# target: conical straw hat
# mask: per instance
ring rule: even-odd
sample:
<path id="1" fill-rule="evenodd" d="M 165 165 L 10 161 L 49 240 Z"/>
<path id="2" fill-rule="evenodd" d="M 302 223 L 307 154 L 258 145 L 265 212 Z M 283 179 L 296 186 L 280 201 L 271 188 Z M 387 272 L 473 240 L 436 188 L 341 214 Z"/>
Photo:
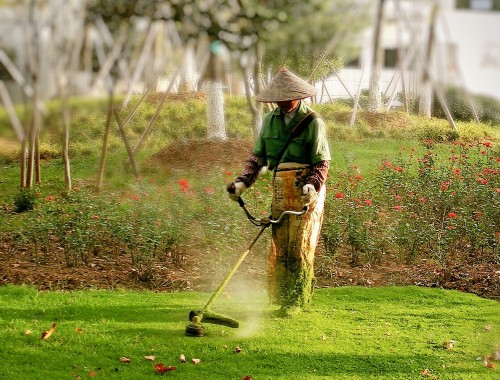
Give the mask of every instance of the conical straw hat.
<path id="1" fill-rule="evenodd" d="M 316 88 L 288 70 L 283 66 L 265 89 L 255 96 L 257 101 L 269 103 L 281 101 L 297 100 L 310 97 L 316 94 L 317 90 Z"/>

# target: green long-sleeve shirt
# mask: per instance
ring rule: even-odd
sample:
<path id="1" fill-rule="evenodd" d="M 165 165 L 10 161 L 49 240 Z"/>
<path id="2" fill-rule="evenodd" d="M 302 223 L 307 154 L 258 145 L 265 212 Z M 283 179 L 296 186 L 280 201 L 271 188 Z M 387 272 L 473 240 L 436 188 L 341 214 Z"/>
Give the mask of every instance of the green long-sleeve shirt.
<path id="1" fill-rule="evenodd" d="M 277 166 L 277 157 L 279 152 L 287 141 L 292 130 L 307 113 L 311 112 L 311 108 L 301 101 L 299 108 L 292 120 L 286 126 L 283 114 L 279 108 L 265 115 L 263 122 L 263 126 L 259 137 L 254 146 L 252 153 L 256 156 L 266 161 L 270 170 Z M 330 161 L 331 159 L 326 133 L 324 121 L 320 118 L 315 118 L 298 136 L 291 141 L 280 162 L 293 162 L 312 165 L 322 161 Z"/>

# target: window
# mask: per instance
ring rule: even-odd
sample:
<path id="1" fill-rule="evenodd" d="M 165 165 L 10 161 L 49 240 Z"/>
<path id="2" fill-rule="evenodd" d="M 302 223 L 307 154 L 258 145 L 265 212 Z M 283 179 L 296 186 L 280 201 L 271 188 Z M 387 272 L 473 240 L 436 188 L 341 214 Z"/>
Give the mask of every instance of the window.
<path id="1" fill-rule="evenodd" d="M 397 66 L 398 62 L 398 50 L 396 49 L 384 49 L 384 67 L 389 68 L 393 68 Z"/>
<path id="2" fill-rule="evenodd" d="M 456 0 L 456 9 L 468 9 L 478 11 L 483 11 L 500 10 L 500 0 Z"/>

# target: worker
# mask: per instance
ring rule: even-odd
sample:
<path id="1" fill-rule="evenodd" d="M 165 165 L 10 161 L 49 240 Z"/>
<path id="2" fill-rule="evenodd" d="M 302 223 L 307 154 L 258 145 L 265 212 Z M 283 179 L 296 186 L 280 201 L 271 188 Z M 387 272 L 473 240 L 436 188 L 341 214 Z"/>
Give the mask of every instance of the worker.
<path id="1" fill-rule="evenodd" d="M 290 71 L 286 67 L 282 67 L 266 88 L 256 95 L 256 101 L 276 104 L 276 108 L 264 116 L 261 131 L 251 153 L 246 161 L 241 175 L 228 185 L 229 198 L 236 201 L 255 181 L 264 166 L 273 171 L 273 191 L 271 207 L 271 218 L 276 220 L 285 210 L 300 211 L 307 206 L 307 212 L 301 216 L 287 215 L 280 224 L 272 224 L 272 239 L 269 259 L 268 284 L 269 297 L 271 302 L 280 306 L 280 311 L 284 314 L 292 314 L 310 303 L 314 287 L 314 258 L 322 224 L 325 198 L 325 184 L 331 159 L 324 122 L 303 99 L 315 96 L 317 89 Z M 290 137 L 295 128 L 294 136 Z"/>

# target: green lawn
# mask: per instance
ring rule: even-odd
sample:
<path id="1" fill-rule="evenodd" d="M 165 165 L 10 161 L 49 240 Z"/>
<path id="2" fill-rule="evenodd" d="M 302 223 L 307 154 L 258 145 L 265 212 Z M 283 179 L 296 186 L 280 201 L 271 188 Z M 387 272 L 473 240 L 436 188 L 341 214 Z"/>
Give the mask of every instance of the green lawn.
<path id="1" fill-rule="evenodd" d="M 273 308 L 267 304 L 265 293 L 234 286 L 230 297 L 220 297 L 213 309 L 239 319 L 243 323 L 239 330 L 205 323 L 206 335 L 201 338 L 185 337 L 188 311 L 202 307 L 210 295 L 195 292 L 159 293 L 120 291 L 37 292 L 34 288 L 7 286 L 0 288 L 0 379 L 100 379 L 147 379 L 161 376 L 182 379 L 242 379 L 246 374 L 254 379 L 418 379 L 426 378 L 449 379 L 498 379 L 498 369 L 487 368 L 480 358 L 493 353 L 500 343 L 500 306 L 498 302 L 454 291 L 412 287 L 365 288 L 351 287 L 317 290 L 311 309 L 288 319 L 272 317 Z M 152 362 L 145 359 L 147 355 L 156 356 L 155 363 L 176 366 L 176 370 L 162 375 L 155 373 Z M 51 327 L 52 323 L 57 323 L 57 329 L 48 340 L 40 340 L 41 333 Z M 443 349 L 443 343 L 452 341 L 452 349 Z M 178 358 L 183 353 L 188 363 L 180 364 Z M 202 359 L 199 365 L 190 364 L 192 358 Z M 128 364 L 120 362 L 120 356 L 132 360 Z M 241 347 L 242 352 L 234 353 L 235 346 Z M 430 376 L 421 375 L 427 369 Z"/>

